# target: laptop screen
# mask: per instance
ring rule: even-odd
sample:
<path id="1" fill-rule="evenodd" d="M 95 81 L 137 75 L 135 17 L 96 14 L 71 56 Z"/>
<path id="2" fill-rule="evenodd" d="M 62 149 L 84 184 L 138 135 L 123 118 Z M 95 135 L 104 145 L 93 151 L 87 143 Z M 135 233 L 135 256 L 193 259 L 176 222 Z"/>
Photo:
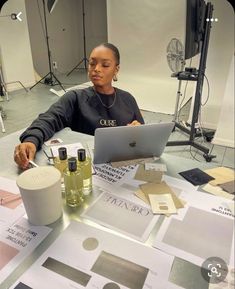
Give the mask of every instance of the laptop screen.
<path id="1" fill-rule="evenodd" d="M 122 126 L 116 127 L 100 128 L 96 129 L 95 134 L 94 157 L 94 164 L 128 160 L 139 158 L 156 157 L 160 157 L 165 147 L 169 137 L 174 127 L 174 122 L 168 123 L 162 123 L 148 124 L 137 126 Z"/>

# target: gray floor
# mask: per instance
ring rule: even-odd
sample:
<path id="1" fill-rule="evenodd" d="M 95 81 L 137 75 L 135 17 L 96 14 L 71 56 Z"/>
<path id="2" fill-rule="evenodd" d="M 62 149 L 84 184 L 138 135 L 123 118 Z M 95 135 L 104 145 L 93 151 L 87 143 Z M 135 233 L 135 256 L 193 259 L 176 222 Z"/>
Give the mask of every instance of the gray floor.
<path id="1" fill-rule="evenodd" d="M 5 134 L 0 131 L 0 138 L 21 129 L 26 128 L 39 113 L 44 111 L 53 103 L 57 101 L 58 96 L 48 90 L 52 88 L 56 90 L 61 90 L 61 87 L 57 85 L 53 87 L 43 84 L 39 84 L 27 93 L 23 89 L 9 93 L 9 101 L 6 101 L 6 97 L 3 98 L 4 101 L 0 102 L 0 106 L 2 106 L 6 116 L 4 119 L 4 123 L 6 130 Z M 206 142 L 201 136 L 197 141 L 210 149 L 210 153 L 217 156 L 211 162 L 219 166 L 221 165 L 234 168 L 234 149 L 221 146 L 213 145 L 209 142 Z M 166 147 L 165 152 L 187 158 L 195 159 L 200 162 L 205 162 L 203 155 L 203 153 L 189 146 L 176 146 L 172 147 Z M 82 70 L 72 72 L 68 78 L 66 75 L 58 74 L 56 75 L 63 84 L 65 89 L 88 81 L 86 72 Z M 161 113 L 157 113 L 148 111 L 142 111 L 142 113 L 146 123 L 171 121 L 174 116 Z M 188 140 L 189 136 L 181 131 L 177 129 L 170 135 L 170 140 Z M 180 116 L 181 120 L 187 121 L 190 107 L 190 103 L 189 103 L 183 107 Z"/>

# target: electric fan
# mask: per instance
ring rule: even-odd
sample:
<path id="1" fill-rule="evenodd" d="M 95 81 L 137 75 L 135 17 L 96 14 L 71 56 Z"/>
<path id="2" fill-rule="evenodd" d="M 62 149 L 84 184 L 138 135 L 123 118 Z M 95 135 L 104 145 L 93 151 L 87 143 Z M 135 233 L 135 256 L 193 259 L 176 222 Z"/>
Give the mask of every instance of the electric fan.
<path id="1" fill-rule="evenodd" d="M 182 44 L 179 39 L 173 38 L 172 38 L 167 47 L 167 61 L 169 66 L 173 73 L 171 76 L 176 77 L 180 74 L 178 73 L 184 70 L 185 61 L 184 58 L 184 48 Z M 178 115 L 178 110 L 179 102 L 181 95 L 181 80 L 179 80 L 178 88 L 177 92 L 175 108 L 174 116 L 173 121 L 176 122 Z"/>
<path id="2" fill-rule="evenodd" d="M 184 56 L 184 48 L 180 40 L 176 39 L 177 38 L 172 38 L 167 47 L 167 61 L 169 66 L 172 71 L 172 72 L 177 73 L 181 71 L 183 71 L 185 63 Z"/>

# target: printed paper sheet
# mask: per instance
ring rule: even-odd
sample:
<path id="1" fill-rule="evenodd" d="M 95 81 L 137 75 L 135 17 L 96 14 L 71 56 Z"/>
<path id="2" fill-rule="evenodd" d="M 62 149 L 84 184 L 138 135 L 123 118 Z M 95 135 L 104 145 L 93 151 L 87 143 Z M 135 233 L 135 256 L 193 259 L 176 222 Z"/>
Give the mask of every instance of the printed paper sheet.
<path id="1" fill-rule="evenodd" d="M 156 289 L 156 284 L 158 284 L 158 289 L 163 289 L 167 288 L 168 278 L 173 261 L 173 257 L 154 249 L 138 243 L 87 225 L 86 224 L 72 221 L 70 225 L 46 251 L 16 283 L 10 288 L 25 288 L 25 286 L 36 289 L 49 289 L 53 288 L 60 289 L 70 288 L 85 289 L 103 289 L 107 288 L 124 289 Z"/>
<path id="2" fill-rule="evenodd" d="M 197 191 L 192 193 L 188 192 L 182 192 L 179 197 L 187 202 L 186 207 L 180 210 L 178 215 L 167 218 L 163 222 L 154 242 L 154 247 L 184 259 L 200 266 L 206 258 L 214 256 L 222 258 L 228 265 L 232 265 L 234 262 L 234 254 L 232 253 L 234 250 L 234 216 L 230 209 L 230 205 L 232 201 L 223 199 L 223 198 L 213 196 Z"/>
<path id="3" fill-rule="evenodd" d="M 25 214 L 25 210 L 20 197 L 20 193 L 15 181 L 0 177 L 0 197 L 1 201 L 0 206 L 0 280 L 3 281 L 38 245 L 49 233 L 51 229 L 44 226 L 34 226 L 30 225 L 27 219 L 23 218 Z"/>

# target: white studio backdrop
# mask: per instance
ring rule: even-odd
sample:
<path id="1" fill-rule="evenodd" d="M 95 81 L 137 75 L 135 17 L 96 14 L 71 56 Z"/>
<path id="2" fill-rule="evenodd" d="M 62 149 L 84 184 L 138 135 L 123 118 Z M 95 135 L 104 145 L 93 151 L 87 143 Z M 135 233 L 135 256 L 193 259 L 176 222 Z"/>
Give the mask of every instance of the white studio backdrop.
<path id="1" fill-rule="evenodd" d="M 226 83 L 225 91 L 221 110 L 217 129 L 215 135 L 213 139 L 213 144 L 221 145 L 230 147 L 234 148 L 235 146 L 234 124 L 234 56 L 231 61 L 229 73 L 229 76 Z"/>
<path id="2" fill-rule="evenodd" d="M 121 67 L 117 86 L 127 90 L 134 95 L 141 109 L 164 113 L 173 114 L 175 106 L 178 83 L 178 79 L 170 77 L 171 73 L 166 60 L 166 48 L 169 42 L 173 38 L 179 38 L 184 45 L 185 40 L 186 18 L 186 0 L 107 0 L 108 41 L 118 46 L 121 56 Z M 234 52 L 234 14 L 232 6 L 225 0 L 210 0 L 214 6 L 214 18 L 218 18 L 218 22 L 214 22 L 212 26 L 206 68 L 206 74 L 210 83 L 210 96 L 209 100 L 202 110 L 201 117 L 201 123 L 203 127 L 214 129 L 218 127 L 223 127 L 227 121 L 222 117 L 221 110 L 228 100 L 231 104 L 234 93 L 232 90 L 226 97 L 226 101 L 222 101 L 225 96 L 225 89 L 229 73 L 231 58 Z M 186 92 L 184 103 L 195 94 L 196 82 L 189 81 Z M 229 147 L 232 140 L 234 125 L 232 123 L 227 129 L 231 131 L 225 135 L 231 135 L 231 139 L 225 141 Z M 207 85 L 205 79 L 202 96 L 202 103 L 207 99 Z M 233 106 L 227 106 L 226 112 L 230 115 L 230 120 L 233 121 L 234 111 Z M 192 60 L 191 66 L 199 68 L 199 56 L 195 56 Z M 220 129 L 216 136 L 220 140 L 225 136 L 219 134 L 224 130 Z M 183 93 L 187 81 L 182 81 L 181 93 Z M 189 124 L 191 122 L 192 112 L 192 105 L 189 120 Z M 190 66 L 189 61 L 187 61 L 186 66 Z M 229 88 L 232 87 L 230 83 Z"/>
<path id="3" fill-rule="evenodd" d="M 178 38 L 184 44 L 185 32 L 186 0 L 124 0 L 107 0 L 108 40 L 119 48 L 121 57 L 121 63 L 118 81 L 115 85 L 132 93 L 136 99 L 141 109 L 164 113 L 173 114 L 175 106 L 178 81 L 176 78 L 171 78 L 171 71 L 167 64 L 166 55 L 166 49 L 168 44 L 172 38 Z M 187 93 L 185 101 L 193 95 L 193 89 L 196 83 L 188 83 Z M 181 88 L 184 89 L 184 83 Z"/>

